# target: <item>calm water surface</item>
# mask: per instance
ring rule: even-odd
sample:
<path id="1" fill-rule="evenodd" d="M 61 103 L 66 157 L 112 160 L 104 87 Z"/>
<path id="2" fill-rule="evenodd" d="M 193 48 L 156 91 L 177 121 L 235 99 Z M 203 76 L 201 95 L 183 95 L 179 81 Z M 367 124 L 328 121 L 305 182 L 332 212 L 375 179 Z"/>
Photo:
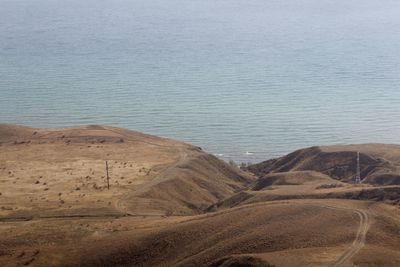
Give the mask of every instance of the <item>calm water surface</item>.
<path id="1" fill-rule="evenodd" d="M 182 140 L 201 146 L 206 150 L 228 160 L 243 161 L 258 161 L 283 154 L 302 147 L 323 144 L 374 142 L 400 143 L 400 0 L 151 0 L 0 0 L 0 122 L 24 124 L 39 127 L 55 127 L 88 124 L 109 124 Z"/>

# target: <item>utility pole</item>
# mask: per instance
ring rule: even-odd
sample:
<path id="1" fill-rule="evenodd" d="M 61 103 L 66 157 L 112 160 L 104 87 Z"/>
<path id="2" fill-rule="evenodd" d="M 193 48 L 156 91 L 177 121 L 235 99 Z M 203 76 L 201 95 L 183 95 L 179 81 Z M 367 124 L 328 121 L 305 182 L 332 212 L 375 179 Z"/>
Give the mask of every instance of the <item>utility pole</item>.
<path id="1" fill-rule="evenodd" d="M 106 161 L 106 171 L 107 181 L 107 185 L 108 191 L 110 187 L 109 180 L 109 174 L 108 161 Z"/>
<path id="2" fill-rule="evenodd" d="M 360 184 L 361 182 L 360 166 L 360 154 L 361 153 L 357 152 L 357 167 L 355 181 L 356 184 Z"/>

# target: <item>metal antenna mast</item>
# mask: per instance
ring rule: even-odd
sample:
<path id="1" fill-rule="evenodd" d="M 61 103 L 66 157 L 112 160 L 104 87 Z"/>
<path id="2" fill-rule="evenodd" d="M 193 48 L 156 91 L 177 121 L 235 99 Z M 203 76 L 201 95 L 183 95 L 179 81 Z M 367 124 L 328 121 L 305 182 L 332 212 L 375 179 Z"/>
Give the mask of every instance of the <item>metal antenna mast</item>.
<path id="1" fill-rule="evenodd" d="M 360 167 L 360 154 L 361 153 L 357 152 L 357 167 L 355 181 L 356 184 L 360 184 L 361 182 Z"/>

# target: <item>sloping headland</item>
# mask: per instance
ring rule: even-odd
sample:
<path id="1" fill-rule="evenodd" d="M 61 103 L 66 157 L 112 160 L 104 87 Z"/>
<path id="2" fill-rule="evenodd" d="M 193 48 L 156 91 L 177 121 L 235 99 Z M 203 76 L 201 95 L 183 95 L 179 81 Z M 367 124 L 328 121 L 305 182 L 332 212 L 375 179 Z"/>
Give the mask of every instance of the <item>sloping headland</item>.
<path id="1" fill-rule="evenodd" d="M 0 266 L 273 266 L 400 266 L 400 146 L 376 144 L 306 148 L 277 159 L 268 160 L 242 169 L 228 164 L 194 146 L 177 141 L 143 134 L 138 132 L 107 126 L 91 126 L 61 129 L 38 129 L 13 125 L 0 125 Z M 354 184 L 357 151 L 360 153 L 361 184 Z"/>

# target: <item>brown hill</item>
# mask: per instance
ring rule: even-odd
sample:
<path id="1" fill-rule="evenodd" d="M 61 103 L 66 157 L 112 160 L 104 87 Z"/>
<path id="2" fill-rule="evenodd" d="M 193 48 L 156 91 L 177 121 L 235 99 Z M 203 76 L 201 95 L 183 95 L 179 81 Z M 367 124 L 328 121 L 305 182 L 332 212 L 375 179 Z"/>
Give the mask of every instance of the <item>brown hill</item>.
<path id="1" fill-rule="evenodd" d="M 311 185 L 334 184 L 341 184 L 340 182 L 322 173 L 314 171 L 294 171 L 290 172 L 286 172 L 274 173 L 268 174 L 258 179 L 252 189 L 257 191 L 273 185 Z"/>
<path id="2" fill-rule="evenodd" d="M 176 141 L 143 134 L 137 132 L 105 126 L 91 126 L 63 129 L 38 129 L 9 125 L 0 125 L 0 143 L 2 152 L 0 156 L 0 176 L 3 181 L 0 185 L 0 195 L 3 205 L 0 215 L 26 217 L 35 216 L 72 215 L 92 213 L 124 214 L 192 214 L 200 212 L 213 203 L 227 197 L 242 189 L 252 181 L 252 177 L 216 158 L 204 152 L 199 148 Z M 107 160 L 109 165 L 111 188 L 107 190 L 105 166 Z"/>
<path id="3" fill-rule="evenodd" d="M 109 222 L 82 222 L 96 228 L 96 235 L 83 233 L 79 242 L 69 240 L 68 236 L 56 242 L 56 246 L 41 248 L 41 253 L 47 256 L 37 256 L 35 262 L 38 266 L 50 262 L 63 266 L 214 266 L 224 260 L 231 259 L 226 263 L 244 260 L 258 264 L 270 264 L 276 266 L 337 266 L 349 266 L 338 263 L 345 252 L 356 250 L 363 244 L 363 248 L 352 260 L 356 266 L 396 266 L 400 261 L 400 255 L 397 249 L 400 244 L 399 236 L 397 236 L 399 215 L 383 206 L 353 201 L 332 200 L 314 201 L 295 201 L 275 202 L 249 205 L 214 213 L 192 217 L 180 218 L 166 218 L 155 223 L 149 221 L 145 224 L 126 218 L 113 223 L 127 229 L 123 231 L 111 232 L 107 230 Z M 52 231 L 55 237 L 62 231 L 50 226 L 61 224 L 48 221 L 41 224 Z M 363 234 L 369 229 L 368 235 L 353 243 L 358 231 Z M 83 231 L 78 222 L 68 226 Z M 367 216 L 360 221 L 360 214 Z M 30 224 L 28 229 L 34 226 Z"/>
<path id="4" fill-rule="evenodd" d="M 352 182 L 355 176 L 356 170 L 357 152 L 360 152 L 360 163 L 361 177 L 364 183 L 386 185 L 396 185 L 400 184 L 400 146 L 396 145 L 369 144 L 365 145 L 332 146 L 322 147 L 312 147 L 296 151 L 280 158 L 269 160 L 247 167 L 247 170 L 261 177 L 268 174 L 277 173 L 299 171 L 315 171 L 330 176 L 331 178 L 345 182 Z"/>
<path id="5" fill-rule="evenodd" d="M 393 204 L 400 204 L 400 146 L 396 145 L 367 144 L 361 145 L 313 147 L 299 150 L 277 159 L 269 160 L 249 166 L 245 169 L 260 177 L 249 188 L 210 206 L 208 210 L 214 210 L 230 208 L 241 205 L 269 201 L 291 199 L 327 199 L 334 198 L 382 201 Z M 354 180 L 356 169 L 357 152 L 360 152 L 360 164 L 362 185 L 354 185 Z"/>
<path id="6" fill-rule="evenodd" d="M 398 148 L 371 145 L 359 147 L 323 147 L 299 152 L 289 157 L 250 167 L 260 178 L 233 167 L 193 146 L 180 142 L 107 126 L 89 126 L 65 129 L 36 129 L 20 126 L 0 125 L 0 266 L 274 266 L 278 267 L 325 266 L 400 266 L 399 207 L 382 202 L 396 203 L 400 193 L 400 186 L 355 185 L 341 182 L 350 180 L 354 151 L 361 150 L 363 171 L 368 179 L 396 180 Z M 106 160 L 109 166 L 110 186 L 108 190 L 105 169 Z M 365 171 L 370 165 L 374 166 L 369 172 Z M 343 172 L 336 170 L 341 165 Z"/>

